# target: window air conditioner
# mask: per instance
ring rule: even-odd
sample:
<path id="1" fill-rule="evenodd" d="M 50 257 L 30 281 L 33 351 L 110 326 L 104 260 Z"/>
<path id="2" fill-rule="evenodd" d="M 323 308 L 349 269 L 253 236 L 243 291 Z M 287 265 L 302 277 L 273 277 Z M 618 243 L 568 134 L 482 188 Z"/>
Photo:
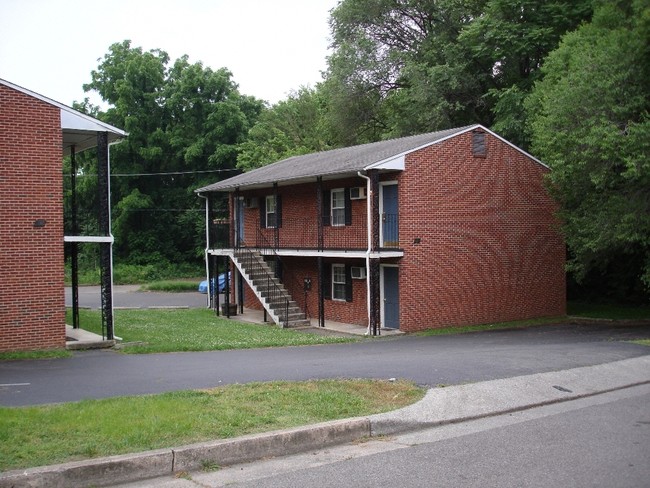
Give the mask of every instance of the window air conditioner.
<path id="1" fill-rule="evenodd" d="M 356 200 L 365 199 L 366 197 L 366 188 L 362 186 L 360 187 L 352 187 L 350 190 L 350 199 L 352 200 Z"/>
<path id="2" fill-rule="evenodd" d="M 366 277 L 366 268 L 364 267 L 358 267 L 352 266 L 351 269 L 351 277 L 354 279 L 365 279 Z"/>

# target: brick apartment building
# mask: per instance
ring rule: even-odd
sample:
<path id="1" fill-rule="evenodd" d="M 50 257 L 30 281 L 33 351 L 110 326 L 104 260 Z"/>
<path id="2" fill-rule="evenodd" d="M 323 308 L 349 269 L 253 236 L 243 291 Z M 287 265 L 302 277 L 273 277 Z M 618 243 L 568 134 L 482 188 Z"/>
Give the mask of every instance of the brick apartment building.
<path id="1" fill-rule="evenodd" d="M 406 333 L 429 328 L 498 322 L 565 314 L 565 249 L 555 215 L 557 207 L 545 189 L 544 178 L 549 170 L 543 163 L 481 125 L 472 126 L 294 157 L 197 189 L 197 193 L 206 199 L 208 234 L 206 253 L 208 276 L 215 277 L 223 260 L 235 272 L 226 292 L 232 304 L 265 310 L 274 322 L 286 326 L 303 324 L 306 318 L 317 318 L 321 326 L 328 320 L 368 327 L 373 335 L 385 328 L 398 328 Z M 215 202 L 224 191 L 228 195 L 230 214 L 226 219 L 214 215 Z"/>
<path id="2" fill-rule="evenodd" d="M 36 93 L 0 79 L 0 351 L 29 350 L 65 347 L 64 250 L 64 240 L 72 242 L 94 242 L 100 244 L 103 256 L 110 255 L 111 238 L 108 218 L 108 144 L 127 134 L 120 130 Z M 105 216 L 102 236 L 64 236 L 63 213 L 63 157 L 97 145 L 100 171 L 100 194 L 105 195 L 103 212 Z M 102 284 L 105 320 L 113 320 L 108 302 L 110 298 L 110 271 Z"/>

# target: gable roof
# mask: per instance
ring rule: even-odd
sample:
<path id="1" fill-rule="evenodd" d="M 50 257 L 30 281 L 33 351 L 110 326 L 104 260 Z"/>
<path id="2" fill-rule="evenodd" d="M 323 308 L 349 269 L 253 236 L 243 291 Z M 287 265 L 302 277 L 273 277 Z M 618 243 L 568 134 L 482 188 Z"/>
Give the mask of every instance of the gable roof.
<path id="1" fill-rule="evenodd" d="M 466 132 L 479 128 L 493 135 L 541 164 L 541 162 L 479 124 L 378 142 L 291 157 L 218 182 L 196 190 L 197 193 L 217 191 L 233 191 L 238 188 L 247 189 L 267 187 L 274 183 L 295 184 L 313 180 L 320 175 L 325 179 L 334 179 L 352 175 L 356 176 L 358 172 L 370 169 L 403 169 L 403 158 L 407 154 Z"/>
<path id="2" fill-rule="evenodd" d="M 70 151 L 70 147 L 74 146 L 77 152 L 96 146 L 97 143 L 96 138 L 98 132 L 108 132 L 108 142 L 110 143 L 129 135 L 124 131 L 115 127 L 49 98 L 0 78 L 0 84 L 47 103 L 60 109 L 61 126 L 63 137 L 63 153 L 67 155 Z"/>

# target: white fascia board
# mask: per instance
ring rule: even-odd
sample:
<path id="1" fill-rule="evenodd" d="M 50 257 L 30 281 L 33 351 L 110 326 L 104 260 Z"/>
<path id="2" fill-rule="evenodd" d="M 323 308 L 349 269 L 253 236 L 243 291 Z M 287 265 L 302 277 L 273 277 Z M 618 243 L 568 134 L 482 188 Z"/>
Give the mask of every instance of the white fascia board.
<path id="1" fill-rule="evenodd" d="M 114 243 L 114 236 L 64 236 L 64 242 L 92 243 Z"/>

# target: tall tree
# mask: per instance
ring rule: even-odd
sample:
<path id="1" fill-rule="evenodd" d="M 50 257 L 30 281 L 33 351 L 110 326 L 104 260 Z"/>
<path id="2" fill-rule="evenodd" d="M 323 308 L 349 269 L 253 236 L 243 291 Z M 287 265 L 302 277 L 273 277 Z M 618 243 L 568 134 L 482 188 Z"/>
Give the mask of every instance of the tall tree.
<path id="1" fill-rule="evenodd" d="M 288 98 L 264 110 L 255 124 L 249 131 L 247 140 L 239 145 L 238 167 L 245 170 L 251 169 L 283 159 L 291 156 L 326 150 L 333 147 L 326 122 L 325 115 L 327 108 L 324 98 L 318 87 L 314 89 L 307 87 L 302 88 L 289 94 Z"/>
<path id="2" fill-rule="evenodd" d="M 110 107 L 99 117 L 129 132 L 125 141 L 111 149 L 112 181 L 113 222 L 116 239 L 116 255 L 135 263 L 152 263 L 164 261 L 187 262 L 199 257 L 203 239 L 201 229 L 203 222 L 201 203 L 193 193 L 193 189 L 230 174 L 235 170 L 237 149 L 262 109 L 262 102 L 240 94 L 230 72 L 224 68 L 214 71 L 198 63 L 190 64 L 186 55 L 169 65 L 168 54 L 158 49 L 145 52 L 140 48 L 133 48 L 129 40 L 112 45 L 96 70 L 91 72 L 91 82 L 83 86 L 86 91 L 95 90 Z"/>
<path id="3" fill-rule="evenodd" d="M 550 54 L 542 69 L 545 75 L 543 81 L 537 83 L 527 105 L 531 121 L 533 151 L 552 167 L 551 186 L 561 202 L 567 242 L 570 250 L 570 269 L 579 280 L 595 278 L 603 284 L 607 292 L 628 297 L 638 295 L 642 282 L 650 292 L 650 87 L 650 0 L 598 2 L 593 21 L 564 37 L 559 48 Z"/>
<path id="4" fill-rule="evenodd" d="M 332 127 L 340 128 L 339 137 L 346 143 L 398 136 L 479 122 L 496 128 L 516 143 L 526 145 L 524 134 L 520 129 L 524 121 L 523 100 L 538 77 L 539 69 L 546 54 L 556 47 L 561 35 L 591 16 L 591 0 L 344 0 L 333 12 L 330 20 L 334 51 L 329 60 L 325 86 L 333 109 L 329 112 Z"/>

